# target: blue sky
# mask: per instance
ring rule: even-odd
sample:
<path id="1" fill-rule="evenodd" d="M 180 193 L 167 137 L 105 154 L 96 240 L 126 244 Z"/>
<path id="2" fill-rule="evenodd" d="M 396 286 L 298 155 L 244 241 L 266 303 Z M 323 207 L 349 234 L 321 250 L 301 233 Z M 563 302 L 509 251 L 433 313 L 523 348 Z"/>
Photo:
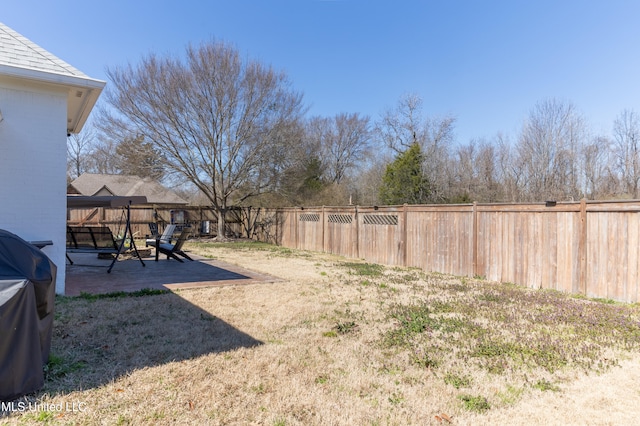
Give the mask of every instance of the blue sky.
<path id="1" fill-rule="evenodd" d="M 357 112 L 377 119 L 385 109 L 393 107 L 404 93 L 416 93 L 424 99 L 424 113 L 431 116 L 455 115 L 457 142 L 466 143 L 473 138 L 493 138 L 499 131 L 515 139 L 528 113 L 538 101 L 552 97 L 575 104 L 596 134 L 610 135 L 613 121 L 624 108 L 640 111 L 640 1 L 539 0 L 483 1 L 442 0 L 438 1 L 316 0 L 212 0 L 152 1 L 2 0 L 0 21 L 92 77 L 106 80 L 105 68 L 135 63 L 148 52 L 180 54 L 186 45 L 216 39 L 234 44 L 242 53 L 286 72 L 297 90 L 302 92 L 312 115 L 330 116 L 342 112 Z"/>

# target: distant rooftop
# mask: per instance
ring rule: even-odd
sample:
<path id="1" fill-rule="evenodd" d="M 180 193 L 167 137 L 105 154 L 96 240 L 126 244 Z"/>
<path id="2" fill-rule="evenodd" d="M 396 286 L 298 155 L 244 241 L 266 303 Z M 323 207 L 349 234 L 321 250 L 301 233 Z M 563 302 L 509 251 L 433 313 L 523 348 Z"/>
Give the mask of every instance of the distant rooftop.
<path id="1" fill-rule="evenodd" d="M 94 195 L 99 196 L 113 195 L 118 196 L 145 196 L 148 203 L 155 204 L 187 204 L 187 201 L 152 179 L 129 175 L 120 175 L 98 174 L 84 173 L 72 182 L 69 186 L 67 192 L 90 196 Z"/>

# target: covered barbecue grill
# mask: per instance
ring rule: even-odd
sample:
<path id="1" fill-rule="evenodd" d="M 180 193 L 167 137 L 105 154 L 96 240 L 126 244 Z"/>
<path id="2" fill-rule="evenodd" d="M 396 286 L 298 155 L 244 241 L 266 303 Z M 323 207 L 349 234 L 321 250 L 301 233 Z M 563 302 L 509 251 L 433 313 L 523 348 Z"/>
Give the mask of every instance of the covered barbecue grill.
<path id="1" fill-rule="evenodd" d="M 7 231 L 0 229 L 0 401 L 9 401 L 40 389 L 44 383 L 43 365 L 48 361 L 53 328 L 54 312 L 56 267 L 44 253 L 35 246 Z"/>

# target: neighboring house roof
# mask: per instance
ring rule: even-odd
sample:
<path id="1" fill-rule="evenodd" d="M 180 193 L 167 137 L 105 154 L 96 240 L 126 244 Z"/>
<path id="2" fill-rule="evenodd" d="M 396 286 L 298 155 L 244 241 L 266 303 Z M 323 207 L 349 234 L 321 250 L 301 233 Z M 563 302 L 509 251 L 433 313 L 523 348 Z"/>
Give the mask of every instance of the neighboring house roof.
<path id="1" fill-rule="evenodd" d="M 89 77 L 0 22 L 0 75 L 19 78 L 68 88 L 67 107 L 67 132 L 72 133 L 77 133 L 81 130 L 106 83 Z"/>
<path id="2" fill-rule="evenodd" d="M 166 188 L 150 178 L 140 178 L 139 176 L 98 174 L 84 173 L 72 182 L 69 186 L 67 192 L 73 194 L 103 196 L 107 195 L 124 196 L 145 196 L 150 204 L 187 204 L 187 201 L 183 199 L 174 192 Z"/>

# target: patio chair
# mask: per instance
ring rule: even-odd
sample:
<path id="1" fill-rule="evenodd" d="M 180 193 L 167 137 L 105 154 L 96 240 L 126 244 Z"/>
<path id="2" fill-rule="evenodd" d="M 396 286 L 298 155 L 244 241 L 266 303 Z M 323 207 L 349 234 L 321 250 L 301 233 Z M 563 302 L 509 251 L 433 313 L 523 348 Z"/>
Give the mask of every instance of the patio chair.
<path id="1" fill-rule="evenodd" d="M 158 261 L 159 253 L 167 254 L 167 260 L 173 258 L 177 260 L 182 263 L 184 261 L 178 257 L 178 255 L 183 257 L 191 261 L 193 261 L 182 249 L 183 244 L 186 240 L 191 231 L 191 227 L 184 227 L 179 236 L 175 244 L 165 243 L 161 243 L 157 245 L 156 250 L 156 261 Z"/>
<path id="2" fill-rule="evenodd" d="M 149 229 L 151 233 L 149 237 L 149 235 L 147 235 L 147 238 L 154 238 L 158 236 L 159 235 L 158 224 L 155 222 L 149 222 L 148 225 Z"/>
<path id="3" fill-rule="evenodd" d="M 73 263 L 67 253 L 92 253 L 117 254 L 120 250 L 117 242 L 110 228 L 106 226 L 97 227 L 93 226 L 67 226 L 67 233 L 66 246 L 67 258 L 72 265 Z"/>
<path id="4" fill-rule="evenodd" d="M 112 260 L 107 272 L 110 273 L 118 258 L 124 251 L 129 251 L 132 247 L 135 255 L 143 266 L 145 265 L 143 260 L 139 253 L 132 235 L 129 219 L 127 222 L 125 232 L 123 237 L 116 238 L 108 226 L 82 226 L 78 227 L 74 226 L 67 226 L 66 257 L 70 264 L 74 264 L 68 253 L 92 253 L 113 255 Z M 124 247 L 127 240 L 131 246 Z M 131 235 L 130 240 L 126 236 Z"/>
<path id="5" fill-rule="evenodd" d="M 171 224 L 166 226 L 162 235 L 158 236 L 157 231 L 157 224 L 156 227 L 156 235 L 151 238 L 146 239 L 146 247 L 152 246 L 155 247 L 158 240 L 160 243 L 169 244 L 171 243 L 174 231 L 177 225 Z"/>

